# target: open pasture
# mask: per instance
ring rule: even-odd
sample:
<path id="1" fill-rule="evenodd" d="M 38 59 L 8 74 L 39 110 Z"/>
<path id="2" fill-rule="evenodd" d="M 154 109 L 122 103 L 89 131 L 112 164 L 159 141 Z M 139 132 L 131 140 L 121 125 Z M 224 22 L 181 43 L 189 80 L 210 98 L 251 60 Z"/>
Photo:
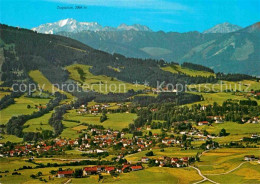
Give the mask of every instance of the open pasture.
<path id="1" fill-rule="evenodd" d="M 64 119 L 67 120 L 71 120 L 80 121 L 80 123 L 84 123 L 100 125 L 104 126 L 106 128 L 111 128 L 116 130 L 120 130 L 128 127 L 128 124 L 132 123 L 135 118 L 136 120 L 137 115 L 136 114 L 128 113 L 117 113 L 107 114 L 108 119 L 102 123 L 100 121 L 100 114 L 96 115 L 90 114 L 79 114 L 75 111 L 77 110 L 70 110 L 69 112 L 64 115 Z"/>
<path id="2" fill-rule="evenodd" d="M 204 71 L 193 70 L 188 68 L 181 67 L 180 65 L 171 65 L 173 66 L 162 67 L 161 69 L 165 71 L 167 71 L 173 73 L 181 73 L 191 76 L 199 76 L 206 77 L 215 76 L 215 74 L 210 72 Z"/>
<path id="3" fill-rule="evenodd" d="M 49 122 L 48 122 L 51 117 L 51 116 L 53 112 L 48 112 L 50 113 L 45 114 L 42 116 L 37 118 L 31 119 L 24 124 L 24 126 L 30 126 L 28 127 L 23 129 L 23 132 L 41 132 L 43 130 L 53 130 L 53 129 L 49 124 Z"/>
<path id="4" fill-rule="evenodd" d="M 227 136 L 214 139 L 214 141 L 216 141 L 222 143 L 228 143 L 231 141 L 238 141 L 244 137 L 251 137 L 252 134 L 256 133 L 260 134 L 260 125 L 258 124 L 247 123 L 243 124 L 239 124 L 235 122 L 226 122 L 219 124 L 213 123 L 212 126 L 194 126 L 198 129 L 201 130 L 205 130 L 209 132 L 210 134 L 214 134 L 218 135 L 222 128 L 223 129 L 224 128 L 229 135 Z"/>
<path id="5" fill-rule="evenodd" d="M 80 83 L 82 88 L 85 90 L 93 90 L 102 93 L 106 94 L 110 92 L 118 93 L 122 93 L 126 92 L 131 89 L 136 90 L 140 90 L 145 89 L 145 85 L 136 85 L 118 80 L 114 78 L 102 75 L 94 75 L 89 71 L 91 67 L 92 66 L 87 65 L 76 64 L 66 67 L 66 68 L 70 74 L 70 78 Z"/>
<path id="6" fill-rule="evenodd" d="M 209 152 L 204 152 L 200 158 L 200 162 L 196 162 L 195 165 L 197 165 L 204 175 L 219 174 L 228 172 L 234 169 L 240 165 L 243 161 L 245 155 L 254 155 L 259 156 L 260 152 L 258 148 L 220 148 L 222 149 L 218 149 L 207 151 Z"/>
<path id="7" fill-rule="evenodd" d="M 155 155 L 148 158 L 158 158 L 160 156 L 177 157 L 186 157 L 197 156 L 195 155 L 199 152 L 201 152 L 203 151 L 199 149 L 193 150 L 182 150 L 181 148 L 173 147 L 167 147 L 169 148 L 164 148 L 164 150 L 163 152 L 161 148 L 157 148 L 153 149 L 152 150 L 154 154 Z M 128 155 L 126 157 L 127 160 L 130 161 L 140 161 L 142 157 L 145 157 L 145 154 L 150 151 L 147 150 L 146 151 L 142 151 L 134 154 Z"/>
<path id="8" fill-rule="evenodd" d="M 11 117 L 14 116 L 24 115 L 31 114 L 35 111 L 39 111 L 38 110 L 35 106 L 36 105 L 42 104 L 43 105 L 48 103 L 49 99 L 35 98 L 30 98 L 23 96 L 22 96 L 18 98 L 15 98 L 15 103 L 0 111 L 0 124 L 6 124 Z M 27 108 L 27 104 L 31 106 L 31 108 Z"/>

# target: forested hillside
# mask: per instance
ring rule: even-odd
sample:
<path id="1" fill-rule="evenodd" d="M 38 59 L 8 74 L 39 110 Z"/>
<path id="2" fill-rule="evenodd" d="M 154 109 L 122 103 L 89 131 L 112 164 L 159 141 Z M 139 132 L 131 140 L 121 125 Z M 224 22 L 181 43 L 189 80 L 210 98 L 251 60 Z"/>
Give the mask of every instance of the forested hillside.
<path id="1" fill-rule="evenodd" d="M 4 81 L 4 85 L 10 85 L 15 81 L 26 81 L 29 79 L 28 74 L 29 71 L 38 69 L 53 83 L 58 83 L 66 81 L 68 78 L 68 73 L 64 67 L 76 63 L 85 64 L 93 66 L 90 71 L 95 75 L 105 75 L 116 78 L 120 80 L 130 82 L 132 83 L 136 81 L 142 82 L 147 81 L 152 86 L 156 86 L 157 81 L 163 81 L 174 84 L 179 83 L 193 83 L 214 82 L 217 80 L 213 77 L 194 77 L 183 74 L 174 74 L 161 70 L 160 66 L 167 65 L 163 60 L 158 61 L 151 59 L 144 59 L 127 58 L 121 55 L 117 54 L 112 55 L 98 50 L 93 49 L 77 41 L 61 36 L 40 34 L 29 30 L 11 27 L 5 25 L 1 25 L 1 33 L 2 47 L 4 51 L 4 55 L 5 61 L 2 66 L 2 81 Z M 112 68 L 120 68 L 120 71 L 118 71 Z"/>

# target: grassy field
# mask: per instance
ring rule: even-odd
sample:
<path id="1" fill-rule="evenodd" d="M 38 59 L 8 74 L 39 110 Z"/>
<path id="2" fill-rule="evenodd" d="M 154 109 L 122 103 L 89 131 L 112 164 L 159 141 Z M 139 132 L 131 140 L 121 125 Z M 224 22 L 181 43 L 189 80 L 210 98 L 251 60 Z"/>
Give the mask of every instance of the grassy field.
<path id="1" fill-rule="evenodd" d="M 136 90 L 140 90 L 145 89 L 145 86 L 141 85 L 137 85 L 137 86 L 132 84 L 117 80 L 117 79 L 102 75 L 94 75 L 88 70 L 92 67 L 88 65 L 73 64 L 75 65 L 68 66 L 66 69 L 68 70 L 70 74 L 70 78 L 80 83 L 84 83 L 85 84 L 80 86 L 86 90 L 93 90 L 101 93 L 116 92 L 126 92 L 131 89 Z M 85 73 L 80 74 L 78 71 L 79 68 L 81 70 Z M 98 84 L 102 83 L 102 85 Z"/>
<path id="2" fill-rule="evenodd" d="M 219 82 L 214 84 L 208 83 L 199 84 L 191 85 L 187 86 L 190 88 L 196 89 L 200 92 L 214 91 L 219 92 L 226 92 L 224 91 L 229 90 L 235 91 L 237 90 L 241 92 L 246 91 L 244 92 L 249 92 L 252 90 L 260 90 L 260 82 L 247 80 L 242 81 L 235 82 L 227 81 L 219 81 Z"/>
<path id="3" fill-rule="evenodd" d="M 246 163 L 236 170 L 235 171 L 228 174 L 221 175 L 209 176 L 207 177 L 219 183 L 223 183 L 238 184 L 246 183 L 249 184 L 253 184 L 260 183 L 260 168 L 259 164 L 251 162 L 252 163 Z"/>
<path id="4" fill-rule="evenodd" d="M 215 76 L 215 74 L 210 72 L 202 71 L 194 70 L 182 67 L 179 65 L 171 65 L 173 66 L 162 67 L 161 69 L 165 71 L 167 71 L 173 73 L 181 73 L 192 76 L 202 76 L 204 77 Z"/>
<path id="5" fill-rule="evenodd" d="M 232 170 L 239 166 L 243 161 L 244 156 L 247 155 L 254 155 L 259 156 L 260 152 L 259 149 L 255 148 L 222 148 L 220 149 L 212 150 L 203 154 L 200 159 L 200 162 L 195 163 L 202 172 L 202 174 L 207 175 L 210 177 L 214 177 L 209 174 L 219 174 L 227 172 Z"/>
<path id="6" fill-rule="evenodd" d="M 36 174 L 35 175 L 39 172 L 42 172 L 43 175 L 41 176 L 42 178 L 47 180 L 49 184 L 50 183 L 53 184 L 62 183 L 66 182 L 69 179 L 65 178 L 59 178 L 53 177 L 50 173 L 51 170 L 56 170 L 56 171 L 60 168 L 56 167 L 43 168 L 33 169 L 21 170 L 17 171 L 22 174 L 20 175 L 11 175 L 14 170 L 14 169 L 18 169 L 23 166 L 30 166 L 35 167 L 36 165 L 31 163 L 25 162 L 25 161 L 18 158 L 9 158 L 5 159 L 1 159 L 0 161 L 1 165 L 0 170 L 3 171 L 7 170 L 10 172 L 5 174 L 0 174 L 3 176 L 0 180 L 1 183 L 24 184 L 29 184 L 34 183 L 36 184 L 41 183 L 45 183 L 37 179 L 33 179 L 29 176 L 32 174 Z M 66 166 L 68 167 L 63 167 L 61 168 L 65 169 L 72 168 L 70 169 L 82 168 L 86 166 Z M 92 180 L 92 176 L 91 178 L 86 178 L 86 183 L 91 183 L 96 180 Z M 51 180 L 49 180 L 49 176 L 51 176 Z M 51 159 L 49 162 L 53 162 Z"/>
<path id="7" fill-rule="evenodd" d="M 33 107 L 35 107 L 35 105 L 43 104 L 47 104 L 50 99 L 33 98 L 29 98 L 22 96 L 18 98 L 15 98 L 15 103 L 0 111 L 0 124 L 6 124 L 11 117 L 14 116 L 24 115 L 33 113 L 35 111 L 39 111 Z M 32 107 L 28 109 L 27 106 L 28 104 L 29 105 Z"/>
<path id="8" fill-rule="evenodd" d="M 0 99 L 4 97 L 5 96 L 10 94 L 10 92 L 8 92 L 0 91 Z"/>
<path id="9" fill-rule="evenodd" d="M 221 105 L 223 104 L 223 102 L 229 99 L 236 100 L 246 100 L 248 99 L 243 96 L 238 96 L 231 93 L 206 93 L 192 92 L 193 94 L 202 95 L 204 99 L 205 100 L 189 104 L 190 105 L 195 104 L 199 104 L 204 105 L 213 104 L 215 102 Z"/>
<path id="10" fill-rule="evenodd" d="M 206 176 L 216 182 L 221 183 L 229 183 L 233 184 L 242 183 L 259 183 L 260 179 L 260 167 L 256 162 L 244 163 L 241 167 L 237 168 L 243 162 L 242 160 L 245 154 L 253 154 L 258 155 L 260 150 L 254 149 L 234 149 L 236 148 L 228 149 L 220 149 L 212 150 L 203 154 L 201 157 L 201 161 L 195 164 L 202 172 Z M 119 177 L 112 177 L 108 174 L 102 174 L 104 178 L 101 183 L 124 183 L 128 184 L 147 183 L 159 183 L 188 184 L 197 182 L 202 180 L 203 178 L 198 175 L 197 171 L 192 168 L 173 168 L 147 167 L 146 165 L 144 170 L 120 174 Z M 54 167 L 34 169 L 22 170 L 17 171 L 22 174 L 18 176 L 17 175 L 13 176 L 12 173 L 15 169 L 18 169 L 24 166 L 30 166 L 35 167 L 35 164 L 27 162 L 21 158 L 0 158 L 1 168 L 0 166 L 0 171 L 8 170 L 10 173 L 0 174 L 3 176 L 0 180 L 1 183 L 10 183 L 14 184 L 19 183 L 42 183 L 37 179 L 33 179 L 29 176 L 32 174 L 37 174 L 39 171 L 43 173 L 42 178 L 47 180 L 50 183 L 64 183 L 69 179 L 63 178 L 59 178 L 53 177 L 50 173 L 51 170 L 58 170 L 59 167 Z M 91 176 L 86 178 L 72 178 L 72 183 L 98 183 L 98 176 Z M 190 156 L 196 154 L 188 151 L 181 151 L 174 148 L 170 148 L 166 151 L 177 157 L 186 156 Z M 66 163 L 67 161 L 52 159 L 37 158 L 35 162 L 44 164 L 51 163 Z M 84 165 L 82 166 L 64 166 L 63 169 L 73 169 L 86 167 Z M 233 172 L 225 173 L 233 169 L 235 169 Z M 221 174 L 219 175 L 209 175 L 211 174 Z M 205 182 L 202 184 L 206 184 L 209 182 Z M 152 150 L 156 153 L 156 150 Z M 51 180 L 48 180 L 50 176 Z"/>
<path id="11" fill-rule="evenodd" d="M 104 180 L 102 180 L 102 183 L 147 183 L 176 183 L 187 184 L 202 180 L 202 179 L 197 173 L 194 169 L 188 168 L 164 168 L 155 167 L 151 168 L 147 168 L 141 171 L 132 172 L 123 174 L 116 178 L 112 178 L 109 174 L 101 174 L 104 176 Z M 50 173 L 51 170 L 58 170 L 58 167 L 54 167 L 34 169 L 23 170 L 17 171 L 22 174 L 18 176 L 17 175 L 13 176 L 10 174 L 15 170 L 13 169 L 18 169 L 23 166 L 30 166 L 35 167 L 35 165 L 31 163 L 26 162 L 18 158 L 9 158 L 0 160 L 1 164 L 1 171 L 9 170 L 9 173 L 5 174 L 0 174 L 4 176 L 0 180 L 1 183 L 13 183 L 11 184 L 22 183 L 24 184 L 29 183 L 44 183 L 39 181 L 39 179 L 33 179 L 29 176 L 32 174 L 37 174 L 39 171 L 43 173 L 42 178 L 47 180 L 49 184 L 50 183 L 63 183 L 69 179 L 63 178 L 56 178 L 55 176 L 53 179 Z M 98 183 L 98 176 L 91 176 L 87 178 L 72 178 L 72 183 Z M 59 161 L 55 160 L 51 160 L 45 161 L 47 160 L 40 159 L 38 162 L 47 164 L 46 163 L 50 162 L 51 163 L 55 162 L 60 163 Z M 70 169 L 82 168 L 86 166 L 67 166 L 62 169 L 72 168 Z M 51 176 L 52 180 L 49 180 L 49 176 Z"/>
<path id="12" fill-rule="evenodd" d="M 62 121 L 62 123 L 64 126 L 65 127 L 63 131 L 60 136 L 61 137 L 63 138 L 74 139 L 79 137 L 79 133 L 78 135 L 77 130 L 74 130 L 73 128 L 78 126 L 79 124 L 75 122 L 66 121 Z"/>
<path id="13" fill-rule="evenodd" d="M 65 101 L 65 102 L 69 102 L 69 101 L 74 98 L 73 97 L 71 94 L 60 90 L 51 83 L 39 70 L 34 70 L 29 72 L 29 75 L 33 80 L 35 82 L 40 86 L 40 88 L 51 93 L 53 93 L 57 91 L 58 91 L 66 95 L 67 95 L 68 99 L 66 100 Z"/>
<path id="14" fill-rule="evenodd" d="M 164 148 L 164 149 L 163 153 L 160 148 L 151 150 L 154 152 L 155 156 L 151 156 L 150 158 L 156 158 L 160 156 L 176 157 L 195 156 L 198 152 L 202 152 L 202 150 L 181 150 L 181 148 L 173 147 Z M 126 159 L 129 161 L 137 161 L 141 160 L 142 157 L 145 157 L 145 154 L 149 151 L 143 151 L 134 154 L 128 155 L 127 154 Z"/>
<path id="15" fill-rule="evenodd" d="M 64 119 L 67 120 L 74 120 L 82 122 L 80 123 L 84 123 L 93 124 L 102 125 L 106 128 L 111 128 L 116 130 L 120 130 L 123 128 L 125 128 L 129 126 L 127 125 L 133 122 L 133 121 L 137 116 L 136 114 L 128 113 L 119 113 L 107 114 L 108 119 L 102 123 L 100 123 L 100 116 L 102 115 L 83 114 L 79 114 L 74 110 L 70 110 L 69 112 L 64 115 Z"/>
<path id="16" fill-rule="evenodd" d="M 132 184 L 143 183 L 147 184 L 154 183 L 172 183 L 187 184 L 202 180 L 202 176 L 201 178 L 194 169 L 188 168 L 167 168 L 151 167 L 153 168 L 148 168 L 141 171 L 132 172 L 120 175 L 118 178 L 114 179 L 110 178 L 112 177 L 106 178 L 104 179 L 104 183 L 119 183 Z"/>
<path id="17" fill-rule="evenodd" d="M 24 132 L 41 132 L 43 130 L 53 130 L 53 128 L 49 125 L 48 121 L 50 118 L 53 112 L 50 112 L 42 116 L 37 118 L 31 119 L 24 124 L 24 126 L 28 126 L 29 124 L 29 127 L 28 128 L 24 128 L 23 131 Z"/>
<path id="18" fill-rule="evenodd" d="M 228 143 L 231 141 L 238 141 L 244 137 L 252 137 L 250 136 L 254 133 L 256 133 L 260 134 L 260 125 L 258 124 L 254 124 L 248 123 L 244 124 L 240 124 L 233 122 L 224 122 L 223 124 L 219 124 L 213 123 L 212 126 L 194 126 L 200 130 L 205 130 L 209 132 L 210 134 L 214 134 L 218 135 L 220 131 L 220 130 L 224 128 L 227 132 L 227 133 L 231 133 L 228 136 L 214 139 L 216 141 L 222 143 Z"/>
<path id="19" fill-rule="evenodd" d="M 1 136 L 3 136 L 3 139 L 0 139 L 0 143 L 5 143 L 9 141 L 9 142 L 18 143 L 23 141 L 23 139 L 18 137 L 14 135 L 5 135 L 7 134 Z"/>

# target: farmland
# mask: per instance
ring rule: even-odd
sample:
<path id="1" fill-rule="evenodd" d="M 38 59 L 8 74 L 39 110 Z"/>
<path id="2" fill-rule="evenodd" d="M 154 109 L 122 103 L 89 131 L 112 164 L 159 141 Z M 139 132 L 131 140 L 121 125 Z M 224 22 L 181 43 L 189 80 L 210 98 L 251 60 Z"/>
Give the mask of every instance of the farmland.
<path id="1" fill-rule="evenodd" d="M 194 169 L 188 168 L 177 169 L 175 168 L 161 168 L 155 167 L 153 168 L 148 168 L 142 171 L 123 174 L 119 177 L 115 179 L 109 178 L 105 178 L 104 181 L 106 183 L 121 183 L 123 182 L 128 184 L 135 183 L 147 183 L 145 184 L 154 183 L 174 183 L 187 184 L 202 180 L 202 176 L 201 178 Z"/>
<path id="2" fill-rule="evenodd" d="M 219 131 L 224 128 L 228 133 L 231 133 L 226 137 L 222 137 L 214 139 L 216 141 L 222 143 L 227 143 L 231 141 L 238 141 L 242 139 L 244 137 L 249 137 L 253 134 L 260 134 L 259 124 L 245 123 L 247 124 L 240 124 L 233 122 L 226 122 L 219 124 L 215 123 L 211 125 L 213 126 L 194 126 L 200 130 L 205 130 L 209 132 L 210 134 L 214 134 L 218 135 Z"/>
<path id="3" fill-rule="evenodd" d="M 8 121 L 12 116 L 16 116 L 30 114 L 39 110 L 34 106 L 37 105 L 41 104 L 43 105 L 48 103 L 49 99 L 35 98 L 30 98 L 23 96 L 22 96 L 18 98 L 15 98 L 15 103 L 0 111 L 0 124 L 6 124 Z M 27 108 L 27 104 L 31 106 L 31 108 Z"/>
<path id="4" fill-rule="evenodd" d="M 204 71 L 202 71 L 194 70 L 182 67 L 179 65 L 173 65 L 169 66 L 160 68 L 165 71 L 167 71 L 173 73 L 181 73 L 192 76 L 196 77 L 197 76 L 209 77 L 210 76 L 215 76 L 215 74 L 213 73 L 208 72 Z"/>
<path id="5" fill-rule="evenodd" d="M 120 93 L 126 92 L 131 89 L 136 90 L 140 90 L 145 89 L 145 86 L 141 85 L 136 85 L 128 83 L 109 77 L 102 75 L 94 75 L 89 71 L 91 67 L 92 66 L 87 65 L 73 64 L 75 65 L 68 66 L 67 69 L 70 74 L 70 78 L 80 83 L 82 88 L 85 90 L 93 90 L 101 93 L 105 93 L 112 92 L 117 93 L 122 92 Z"/>
<path id="6" fill-rule="evenodd" d="M 78 114 L 75 110 L 71 110 L 69 111 L 64 116 L 65 120 L 69 120 L 80 121 L 81 123 L 85 123 L 92 124 L 101 125 L 105 127 L 106 128 L 111 128 L 116 130 L 120 130 L 128 127 L 128 124 L 132 123 L 135 118 L 136 118 L 136 114 L 126 113 L 115 113 L 107 114 L 108 118 L 107 120 L 102 123 L 100 123 L 100 115 L 86 114 Z"/>
<path id="7" fill-rule="evenodd" d="M 41 90 L 46 91 L 50 93 L 56 93 L 54 92 L 58 91 L 66 95 L 67 95 L 68 99 L 69 100 L 64 100 L 65 102 L 69 101 L 74 98 L 73 97 L 70 93 L 62 91 L 63 90 L 60 90 L 47 79 L 39 70 L 34 70 L 29 72 L 29 76 L 33 79 L 33 81 L 37 83 L 39 88 L 41 88 Z"/>
<path id="8" fill-rule="evenodd" d="M 158 148 L 153 149 L 154 156 L 150 157 L 153 158 L 157 158 L 159 156 L 178 157 L 186 157 L 197 156 L 195 155 L 199 152 L 201 152 L 203 151 L 199 149 L 189 150 L 182 150 L 181 148 L 172 147 L 168 148 L 164 148 L 162 152 L 162 149 Z M 127 160 L 132 161 L 140 161 L 142 157 L 145 157 L 145 154 L 149 151 L 144 151 L 140 152 L 126 156 Z"/>
<path id="9" fill-rule="evenodd" d="M 43 130 L 53 130 L 53 128 L 49 125 L 48 121 L 50 118 L 53 112 L 50 112 L 38 118 L 31 119 L 24 124 L 27 128 L 24 128 L 23 131 L 26 132 L 41 132 Z"/>

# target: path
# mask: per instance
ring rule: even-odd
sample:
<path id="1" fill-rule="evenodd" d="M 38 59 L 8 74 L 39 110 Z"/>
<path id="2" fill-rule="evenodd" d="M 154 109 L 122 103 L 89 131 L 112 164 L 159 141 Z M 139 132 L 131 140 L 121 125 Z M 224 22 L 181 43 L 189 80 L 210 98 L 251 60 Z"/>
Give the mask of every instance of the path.
<path id="1" fill-rule="evenodd" d="M 199 169 L 193 166 L 188 166 L 191 167 L 196 170 L 197 170 L 199 175 L 204 179 L 202 180 L 194 183 L 192 184 L 197 184 L 201 183 L 205 181 L 207 181 L 211 182 L 215 184 L 220 184 L 204 176 Z"/>
<path id="2" fill-rule="evenodd" d="M 230 173 L 241 167 L 241 166 L 246 163 L 248 162 L 244 162 L 240 164 L 235 168 L 231 170 L 224 173 L 214 174 L 204 174 L 207 175 L 225 175 Z"/>

